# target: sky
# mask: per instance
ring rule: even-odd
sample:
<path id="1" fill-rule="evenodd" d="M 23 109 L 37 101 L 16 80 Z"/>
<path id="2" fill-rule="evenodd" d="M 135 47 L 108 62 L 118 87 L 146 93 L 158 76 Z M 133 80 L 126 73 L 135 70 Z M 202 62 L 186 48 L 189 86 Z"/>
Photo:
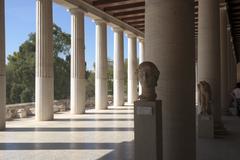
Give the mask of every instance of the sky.
<path id="1" fill-rule="evenodd" d="M 7 56 L 15 51 L 18 51 L 19 47 L 24 41 L 28 39 L 28 33 L 35 32 L 36 28 L 36 6 L 35 4 L 36 0 L 5 0 L 5 4 L 6 38 L 6 52 Z M 85 16 L 85 47 L 86 45 L 85 56 L 88 70 L 93 70 L 93 64 L 95 61 L 95 24 L 91 18 Z M 70 13 L 66 10 L 68 9 L 54 3 L 53 4 L 53 19 L 54 23 L 61 27 L 63 31 L 70 34 L 71 32 L 71 24 Z M 113 33 L 112 29 L 108 25 L 107 30 L 107 50 L 108 58 L 113 60 Z M 127 38 L 124 34 L 124 58 L 127 58 Z M 139 47 L 137 44 L 137 51 Z"/>

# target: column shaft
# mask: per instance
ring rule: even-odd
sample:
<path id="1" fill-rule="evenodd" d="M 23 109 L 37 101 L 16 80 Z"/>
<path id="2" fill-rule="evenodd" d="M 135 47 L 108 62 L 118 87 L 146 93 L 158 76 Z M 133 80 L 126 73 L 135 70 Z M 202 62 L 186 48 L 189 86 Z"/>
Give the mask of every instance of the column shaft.
<path id="1" fill-rule="evenodd" d="M 71 14 L 71 65 L 71 101 L 70 99 L 71 113 L 74 114 L 79 114 L 84 113 L 85 109 L 85 95 L 86 89 L 85 84 L 86 86 L 85 73 L 85 64 L 84 43 L 84 13 L 76 9 L 72 9 L 70 10 Z"/>
<path id="2" fill-rule="evenodd" d="M 198 81 L 206 81 L 210 84 L 212 93 L 212 103 L 211 103 L 214 120 L 214 128 L 222 127 L 221 115 L 220 90 L 220 29 L 219 0 L 199 0 L 199 22 L 198 29 L 199 27 L 198 36 Z"/>
<path id="3" fill-rule="evenodd" d="M 194 0 L 184 0 L 186 1 L 172 0 L 168 1 L 162 0 L 146 0 L 145 23 L 145 47 L 146 55 L 144 60 L 153 62 L 158 68 L 160 72 L 160 75 L 156 91 L 158 98 L 162 100 L 163 108 L 163 160 L 196 160 L 196 144 L 195 109 L 195 57 L 194 53 L 195 48 L 194 37 Z"/>
<path id="4" fill-rule="evenodd" d="M 129 104 L 133 104 L 136 99 L 137 101 L 137 76 L 136 72 L 137 68 L 137 64 L 136 41 L 136 36 L 129 34 L 128 37 L 128 102 Z"/>
<path id="5" fill-rule="evenodd" d="M 139 64 L 141 64 L 144 60 L 144 58 L 145 54 L 144 56 L 145 52 L 144 53 L 145 49 L 144 39 L 140 38 L 142 39 L 139 39 Z M 139 95 L 143 94 L 142 93 L 142 87 L 140 83 L 139 84 Z"/>
<path id="6" fill-rule="evenodd" d="M 106 109 L 107 107 L 107 31 L 107 27 L 105 22 L 101 20 L 96 20 L 96 56 L 95 75 L 95 106 L 97 110 L 102 109 Z"/>
<path id="7" fill-rule="evenodd" d="M 0 0 L 0 130 L 4 129 L 5 127 L 5 114 L 6 96 L 6 83 L 5 58 L 5 13 L 4 15 L 5 9 L 4 4 L 4 0 Z"/>
<path id="8" fill-rule="evenodd" d="M 36 83 L 35 93 L 36 92 L 35 96 L 36 102 L 35 110 L 36 116 L 36 120 L 42 121 L 47 120 L 52 120 L 53 118 L 53 101 L 54 97 L 53 80 L 53 39 L 52 34 L 53 30 L 52 13 L 52 0 L 37 0 L 36 3 L 36 14 L 37 18 L 36 31 Z"/>
<path id="9" fill-rule="evenodd" d="M 222 7 L 221 9 L 220 7 L 220 35 L 221 53 L 221 107 L 223 112 L 225 113 L 228 109 L 228 95 L 227 78 L 228 78 L 227 73 L 227 42 L 228 44 L 227 39 L 227 16 L 226 7 Z"/>
<path id="10" fill-rule="evenodd" d="M 124 54 L 123 49 L 124 51 L 123 42 L 123 31 L 119 28 L 113 28 L 114 34 L 114 76 L 114 91 L 113 89 L 114 95 L 113 94 L 114 101 L 114 106 L 123 106 L 124 104 Z"/>

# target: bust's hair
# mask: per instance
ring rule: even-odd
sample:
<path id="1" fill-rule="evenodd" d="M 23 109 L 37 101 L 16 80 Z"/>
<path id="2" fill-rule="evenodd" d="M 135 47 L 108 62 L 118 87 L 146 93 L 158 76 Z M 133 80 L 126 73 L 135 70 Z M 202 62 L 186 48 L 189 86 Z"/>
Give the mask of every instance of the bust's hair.
<path id="1" fill-rule="evenodd" d="M 146 62 L 142 62 L 139 66 L 137 70 L 137 73 L 141 72 L 146 66 L 151 68 L 152 72 L 153 70 L 153 75 L 156 80 L 158 80 L 160 73 L 158 69 L 155 64 L 149 61 L 144 61 Z"/>

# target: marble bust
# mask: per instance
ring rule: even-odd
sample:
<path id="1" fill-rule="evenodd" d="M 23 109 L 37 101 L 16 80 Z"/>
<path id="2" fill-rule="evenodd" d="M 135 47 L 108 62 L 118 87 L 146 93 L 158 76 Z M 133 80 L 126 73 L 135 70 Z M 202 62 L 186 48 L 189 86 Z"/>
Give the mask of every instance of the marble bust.
<path id="1" fill-rule="evenodd" d="M 156 85 L 157 87 L 157 82 L 160 74 L 159 70 L 157 68 L 154 63 L 146 61 L 146 62 L 141 63 L 138 68 L 137 72 L 138 74 L 138 78 L 142 87 L 142 93 L 139 97 L 140 100 L 148 101 L 152 101 L 156 100 L 157 94 L 156 96 L 155 89 Z"/>

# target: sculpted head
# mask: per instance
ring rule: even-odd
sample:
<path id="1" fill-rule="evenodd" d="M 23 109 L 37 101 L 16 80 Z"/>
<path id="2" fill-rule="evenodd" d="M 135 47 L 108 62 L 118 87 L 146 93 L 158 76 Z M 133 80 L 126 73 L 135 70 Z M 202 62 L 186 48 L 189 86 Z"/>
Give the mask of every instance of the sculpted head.
<path id="1" fill-rule="evenodd" d="M 146 99 L 153 100 L 153 96 L 155 101 L 156 96 L 155 91 L 155 89 L 156 85 L 157 87 L 157 82 L 160 74 L 159 70 L 157 68 L 154 63 L 145 61 L 147 62 L 145 62 L 141 63 L 138 68 L 138 76 L 140 83 L 142 87 L 142 95 L 140 96 L 140 100 L 141 98 Z"/>

